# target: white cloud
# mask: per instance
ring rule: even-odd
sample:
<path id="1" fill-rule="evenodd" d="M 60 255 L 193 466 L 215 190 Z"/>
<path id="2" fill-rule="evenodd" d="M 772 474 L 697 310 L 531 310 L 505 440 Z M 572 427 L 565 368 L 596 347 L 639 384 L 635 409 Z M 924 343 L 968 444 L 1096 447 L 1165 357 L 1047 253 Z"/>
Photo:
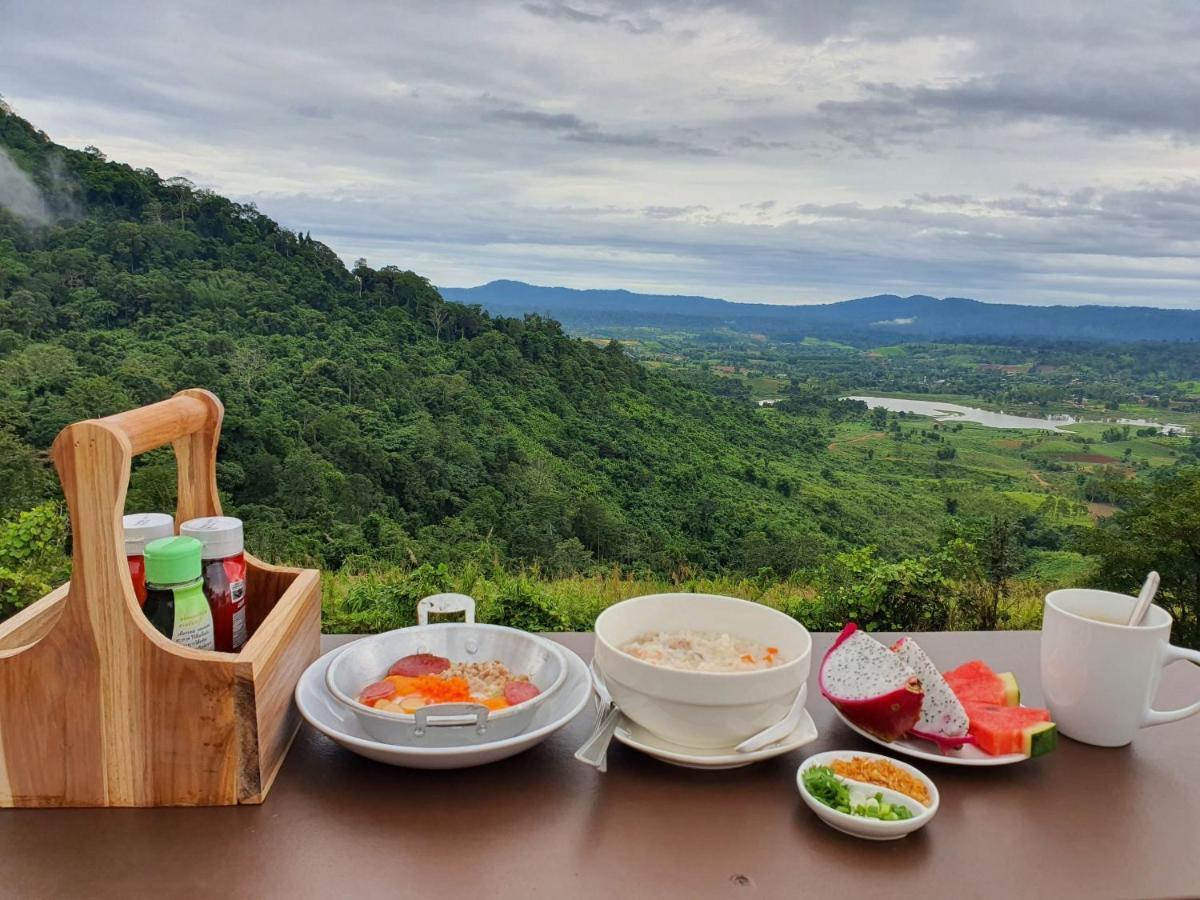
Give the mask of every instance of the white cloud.
<path id="1" fill-rule="evenodd" d="M 411 267 L 448 286 L 504 277 L 583 287 L 618 287 L 783 302 L 809 302 L 890 291 L 1030 302 L 1097 302 L 1199 306 L 1200 123 L 1191 100 L 1200 84 L 1200 30 L 1186 5 L 1167 2 L 1120 5 L 1045 1 L 1032 10 L 1016 0 L 829 0 L 825 3 L 580 0 L 504 4 L 451 0 L 435 4 L 347 3 L 89 3 L 46 0 L 7 10 L 0 54 L 8 63 L 4 93 L 18 110 L 65 144 L 98 144 L 111 157 L 191 179 L 242 199 L 330 244 L 343 255 Z"/>

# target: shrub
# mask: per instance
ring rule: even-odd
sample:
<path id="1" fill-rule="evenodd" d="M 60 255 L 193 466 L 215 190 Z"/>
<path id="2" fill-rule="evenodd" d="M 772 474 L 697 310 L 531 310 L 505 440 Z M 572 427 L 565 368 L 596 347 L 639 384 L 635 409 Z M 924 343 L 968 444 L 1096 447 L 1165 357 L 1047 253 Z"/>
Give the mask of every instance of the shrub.
<path id="1" fill-rule="evenodd" d="M 907 559 L 893 563 L 877 560 L 874 546 L 838 554 L 820 574 L 823 628 L 831 619 L 838 624 L 853 620 L 865 629 L 889 631 L 934 630 L 945 628 L 950 616 L 948 571 L 952 561 L 942 555 Z"/>
<path id="2" fill-rule="evenodd" d="M 566 631 L 571 629 L 571 621 L 551 600 L 541 592 L 541 586 L 523 575 L 512 579 L 502 586 L 494 604 L 490 607 L 488 620 L 526 631 Z"/>
<path id="3" fill-rule="evenodd" d="M 444 564 L 436 567 L 426 564 L 409 573 L 390 573 L 384 577 L 368 576 L 352 581 L 340 601 L 327 605 L 325 627 L 330 631 L 375 632 L 410 626 L 417 623 L 416 606 L 419 600 L 428 595 L 453 590 L 449 571 Z"/>
<path id="4" fill-rule="evenodd" d="M 48 502 L 19 514 L 15 518 L 0 524 L 0 619 L 9 616 L 40 598 L 69 577 L 69 558 L 64 554 L 69 526 L 60 504 Z"/>

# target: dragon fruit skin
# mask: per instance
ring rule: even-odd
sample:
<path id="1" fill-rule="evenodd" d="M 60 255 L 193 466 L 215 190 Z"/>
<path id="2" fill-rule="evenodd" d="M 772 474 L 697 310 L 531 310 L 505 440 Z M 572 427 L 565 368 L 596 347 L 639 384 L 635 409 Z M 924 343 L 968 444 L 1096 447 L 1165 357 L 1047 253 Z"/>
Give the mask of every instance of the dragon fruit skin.
<path id="1" fill-rule="evenodd" d="M 918 721 L 924 695 L 918 678 L 899 656 L 858 628 L 856 623 L 848 623 L 822 660 L 818 680 L 821 693 L 851 721 L 866 731 L 885 741 L 892 741 L 906 734 Z"/>
<path id="2" fill-rule="evenodd" d="M 942 751 L 959 747 L 968 743 L 974 743 L 974 738 L 968 734 L 969 718 L 963 706 L 945 679 L 917 642 L 906 636 L 899 639 L 891 648 L 913 671 L 921 681 L 924 694 L 919 720 L 909 731 L 913 736 L 936 743 Z"/>

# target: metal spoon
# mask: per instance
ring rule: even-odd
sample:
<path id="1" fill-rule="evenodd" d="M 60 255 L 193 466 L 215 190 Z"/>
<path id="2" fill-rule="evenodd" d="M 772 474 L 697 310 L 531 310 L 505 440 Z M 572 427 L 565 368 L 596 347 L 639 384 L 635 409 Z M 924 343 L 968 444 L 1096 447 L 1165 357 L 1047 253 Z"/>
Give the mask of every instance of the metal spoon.
<path id="1" fill-rule="evenodd" d="M 807 684 L 804 684 L 797 694 L 789 711 L 785 717 L 779 721 L 747 739 L 735 747 L 735 752 L 742 753 L 751 753 L 763 748 L 788 736 L 798 725 L 803 713 L 807 696 Z"/>
<path id="2" fill-rule="evenodd" d="M 594 663 L 591 669 L 593 688 L 599 701 L 600 712 L 591 734 L 574 755 L 576 759 L 596 768 L 602 773 L 607 771 L 607 750 L 621 717 L 621 712 L 612 699 Z"/>
<path id="3" fill-rule="evenodd" d="M 1150 571 L 1138 596 L 1135 606 L 1127 624 L 1132 627 L 1140 624 L 1154 598 L 1160 583 L 1160 575 L 1155 571 Z"/>

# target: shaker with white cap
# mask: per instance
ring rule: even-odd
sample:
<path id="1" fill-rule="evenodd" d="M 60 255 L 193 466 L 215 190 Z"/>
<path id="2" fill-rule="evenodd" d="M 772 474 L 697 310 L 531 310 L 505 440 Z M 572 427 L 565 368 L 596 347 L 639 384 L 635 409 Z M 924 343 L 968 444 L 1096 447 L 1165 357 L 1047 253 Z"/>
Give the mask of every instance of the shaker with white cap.
<path id="1" fill-rule="evenodd" d="M 145 548 L 151 541 L 174 535 L 174 520 L 171 515 L 159 513 L 136 513 L 123 516 L 123 522 L 125 549 L 135 593 L 140 606 L 144 607 L 146 599 L 145 561 Z"/>
<path id="2" fill-rule="evenodd" d="M 202 547 L 203 588 L 213 615 L 215 650 L 225 652 L 237 652 L 248 638 L 246 619 L 246 564 L 244 554 L 243 523 L 238 518 L 214 516 L 189 520 L 181 525 L 180 534 L 200 540 Z"/>

